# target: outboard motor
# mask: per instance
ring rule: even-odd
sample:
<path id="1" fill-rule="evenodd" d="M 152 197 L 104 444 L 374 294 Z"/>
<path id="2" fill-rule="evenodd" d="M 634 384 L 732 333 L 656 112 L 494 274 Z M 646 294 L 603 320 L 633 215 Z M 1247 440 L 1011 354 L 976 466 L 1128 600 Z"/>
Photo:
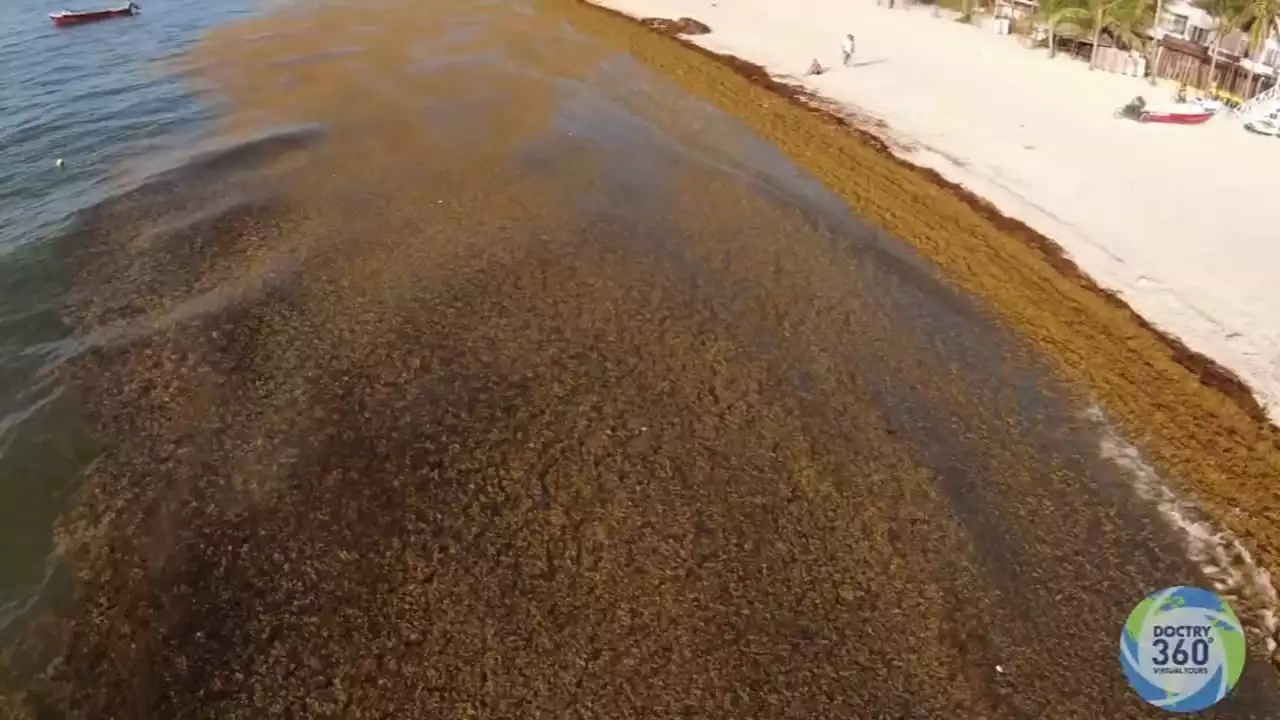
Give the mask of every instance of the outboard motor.
<path id="1" fill-rule="evenodd" d="M 1116 117 L 1123 117 L 1133 119 L 1137 119 L 1145 109 L 1146 103 L 1145 99 L 1141 96 L 1137 96 L 1115 113 Z"/>

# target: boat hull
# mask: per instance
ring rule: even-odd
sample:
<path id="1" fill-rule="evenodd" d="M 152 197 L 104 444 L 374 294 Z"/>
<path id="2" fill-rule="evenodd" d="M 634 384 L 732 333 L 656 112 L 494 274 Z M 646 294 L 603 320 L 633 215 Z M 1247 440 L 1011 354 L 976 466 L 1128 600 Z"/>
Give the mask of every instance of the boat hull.
<path id="1" fill-rule="evenodd" d="M 48 15 L 56 27 L 66 27 L 96 22 L 116 18 L 133 16 L 136 12 L 134 7 L 125 7 L 99 11 L 85 12 L 67 12 L 55 13 Z"/>
<path id="2" fill-rule="evenodd" d="M 1213 117 L 1215 113 L 1207 111 L 1195 113 L 1179 112 L 1143 111 L 1138 118 L 1139 122 L 1188 125 L 1194 125 L 1203 124 Z"/>
<path id="3" fill-rule="evenodd" d="M 1256 134 L 1273 137 L 1280 136 L 1280 125 L 1268 120 L 1263 120 L 1246 123 L 1245 126 L 1246 130 Z"/>

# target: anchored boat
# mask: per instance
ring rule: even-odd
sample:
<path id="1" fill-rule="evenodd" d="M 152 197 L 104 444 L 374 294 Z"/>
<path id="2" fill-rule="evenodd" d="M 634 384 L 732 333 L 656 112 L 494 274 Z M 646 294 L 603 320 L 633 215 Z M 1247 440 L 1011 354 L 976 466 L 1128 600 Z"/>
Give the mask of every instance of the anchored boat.
<path id="1" fill-rule="evenodd" d="M 82 24 L 120 17 L 126 17 L 138 14 L 141 7 L 130 1 L 127 5 L 99 10 L 87 11 L 79 11 L 65 10 L 50 14 L 49 17 L 55 26 L 64 27 Z"/>

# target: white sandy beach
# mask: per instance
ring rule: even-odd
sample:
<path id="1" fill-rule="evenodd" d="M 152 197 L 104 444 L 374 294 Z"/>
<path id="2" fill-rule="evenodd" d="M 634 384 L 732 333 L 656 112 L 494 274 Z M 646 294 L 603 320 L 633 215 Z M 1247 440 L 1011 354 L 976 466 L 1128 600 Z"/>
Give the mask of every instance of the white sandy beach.
<path id="1" fill-rule="evenodd" d="M 1138 94 L 1155 103 L 1172 100 L 1168 84 L 1155 89 L 1142 79 L 1089 70 L 1083 62 L 1026 49 L 1013 37 L 932 15 L 931 8 L 889 9 L 865 0 L 606 0 L 599 3 L 637 17 L 693 17 L 712 27 L 712 34 L 691 38 L 697 44 L 760 64 L 776 75 L 792 76 L 822 95 L 887 123 L 884 133 L 911 149 L 901 151 L 913 162 L 936 169 L 1057 242 L 1097 283 L 1116 292 L 1149 321 L 1238 374 L 1255 392 L 1275 422 L 1280 420 L 1280 223 L 1271 209 L 1280 186 L 1280 139 L 1251 135 L 1229 114 L 1201 126 L 1143 125 L 1113 118 L 1112 111 Z M 857 37 L 855 67 L 840 67 L 840 43 L 846 31 Z M 833 70 L 818 77 L 802 77 L 814 57 Z"/>

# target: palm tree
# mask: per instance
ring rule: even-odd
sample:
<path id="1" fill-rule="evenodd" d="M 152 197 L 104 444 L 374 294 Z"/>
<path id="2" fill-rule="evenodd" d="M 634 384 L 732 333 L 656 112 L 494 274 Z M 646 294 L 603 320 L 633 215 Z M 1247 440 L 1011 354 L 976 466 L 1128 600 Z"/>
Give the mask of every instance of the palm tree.
<path id="1" fill-rule="evenodd" d="M 1140 34 L 1151 25 L 1150 0 L 1078 0 L 1071 5 L 1057 12 L 1050 20 L 1050 33 L 1056 24 L 1065 20 L 1077 20 L 1092 24 L 1093 44 L 1089 66 L 1091 70 L 1095 67 L 1103 29 L 1109 30 L 1113 38 L 1132 48 L 1141 47 L 1144 42 Z M 1270 2 L 1280 2 L 1280 0 L 1254 0 Z"/>
<path id="2" fill-rule="evenodd" d="M 1216 87 L 1215 75 L 1219 49 L 1222 41 L 1227 35 L 1243 26 L 1249 20 L 1251 9 L 1251 2 L 1247 0 L 1197 0 L 1196 6 L 1214 17 L 1217 22 L 1213 41 L 1210 47 L 1209 88 Z"/>
<path id="3" fill-rule="evenodd" d="M 1162 35 L 1157 33 L 1153 35 L 1153 42 L 1149 43 L 1146 60 L 1149 68 L 1149 81 L 1152 86 L 1156 86 L 1157 76 L 1156 74 L 1159 57 L 1159 48 Z M 1151 25 L 1152 28 L 1158 28 L 1162 20 L 1164 0 L 1156 0 L 1156 4 Z"/>
<path id="4" fill-rule="evenodd" d="M 1039 0 L 1035 18 L 1047 27 L 1048 35 L 1048 56 L 1052 59 L 1056 54 L 1056 27 L 1068 18 L 1063 16 L 1064 11 L 1076 9 L 1079 0 Z"/>
<path id="5" fill-rule="evenodd" d="M 1248 0 L 1243 11 L 1243 19 L 1253 21 L 1249 31 L 1249 46 L 1252 52 L 1256 52 L 1263 47 L 1274 30 L 1277 19 L 1280 15 L 1280 0 Z"/>
<path id="6" fill-rule="evenodd" d="M 1126 0 L 1115 5 L 1109 15 L 1109 24 L 1113 37 L 1127 48 L 1132 50 L 1144 48 L 1148 41 L 1146 33 L 1155 23 L 1156 18 L 1150 0 Z"/>
<path id="7" fill-rule="evenodd" d="M 1240 27 L 1248 27 L 1247 34 L 1247 51 L 1251 60 L 1255 60 L 1265 46 L 1266 42 L 1273 34 L 1280 14 L 1280 0 L 1246 0 L 1246 5 L 1240 17 Z M 1256 85 L 1256 73 L 1251 73 L 1250 87 L 1248 95 L 1253 96 Z"/>

